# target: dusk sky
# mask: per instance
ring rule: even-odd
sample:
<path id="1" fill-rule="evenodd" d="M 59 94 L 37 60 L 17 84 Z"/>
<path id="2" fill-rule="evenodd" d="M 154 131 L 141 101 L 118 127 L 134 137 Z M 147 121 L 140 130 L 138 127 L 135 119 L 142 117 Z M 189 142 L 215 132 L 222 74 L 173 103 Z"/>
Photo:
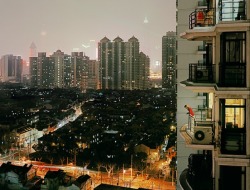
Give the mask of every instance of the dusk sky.
<path id="1" fill-rule="evenodd" d="M 26 60 L 28 60 L 29 54 L 29 47 L 33 41 L 37 48 L 37 52 L 48 52 L 48 55 L 59 49 L 68 55 L 73 51 L 82 51 L 92 59 L 96 59 L 96 53 L 97 43 L 105 36 L 111 40 L 119 36 L 125 41 L 134 36 L 140 41 L 140 50 L 149 56 L 151 60 L 151 67 L 153 67 L 157 61 L 161 61 L 161 40 L 167 31 L 175 31 L 176 23 L 176 0 L 0 0 L 0 24 L 1 28 L 0 39 L 0 56 L 7 54 L 21 55 Z"/>

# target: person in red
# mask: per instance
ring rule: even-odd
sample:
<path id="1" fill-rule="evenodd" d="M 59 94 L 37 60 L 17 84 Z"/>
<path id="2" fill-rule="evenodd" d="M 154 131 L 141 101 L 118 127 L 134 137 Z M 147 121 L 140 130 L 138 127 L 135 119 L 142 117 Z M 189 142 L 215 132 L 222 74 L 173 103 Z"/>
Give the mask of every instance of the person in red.
<path id="1" fill-rule="evenodd" d="M 186 108 L 188 111 L 187 115 L 188 113 L 189 115 L 189 116 L 194 118 L 195 115 L 192 109 L 189 105 L 185 105 L 184 108 Z"/>

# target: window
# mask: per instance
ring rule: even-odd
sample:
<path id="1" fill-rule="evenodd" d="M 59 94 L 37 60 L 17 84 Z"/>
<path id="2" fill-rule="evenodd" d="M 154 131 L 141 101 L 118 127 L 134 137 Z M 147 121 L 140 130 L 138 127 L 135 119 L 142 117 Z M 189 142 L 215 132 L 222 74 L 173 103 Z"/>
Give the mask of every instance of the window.
<path id="1" fill-rule="evenodd" d="M 222 122 L 221 137 L 221 153 L 224 154 L 235 154 L 242 155 L 246 154 L 246 134 L 245 121 L 245 117 L 246 101 L 243 99 L 222 99 L 220 100 L 221 106 L 221 118 Z"/>
<path id="2" fill-rule="evenodd" d="M 238 128 L 244 128 L 245 126 L 245 100 L 243 99 L 223 99 L 221 100 L 222 108 L 222 119 L 225 129 Z"/>
<path id="3" fill-rule="evenodd" d="M 221 47 L 221 58 L 222 58 L 221 62 L 224 63 L 245 63 L 246 55 L 245 51 L 246 49 L 246 36 L 245 32 L 236 32 L 232 33 L 230 32 L 226 32 L 221 35 L 222 46 Z"/>

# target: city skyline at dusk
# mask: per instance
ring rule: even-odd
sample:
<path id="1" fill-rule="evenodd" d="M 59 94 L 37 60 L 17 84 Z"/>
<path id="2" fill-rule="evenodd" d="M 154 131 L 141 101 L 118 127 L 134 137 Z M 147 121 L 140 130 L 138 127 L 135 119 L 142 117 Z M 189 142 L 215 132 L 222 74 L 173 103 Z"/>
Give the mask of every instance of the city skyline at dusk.
<path id="1" fill-rule="evenodd" d="M 140 50 L 149 56 L 151 60 L 151 67 L 160 62 L 161 62 L 161 40 L 167 31 L 175 31 L 176 22 L 175 17 L 176 13 L 175 0 L 157 0 L 157 2 L 149 0 L 126 1 L 114 0 L 99 1 L 95 0 L 74 1 L 56 0 L 50 1 L 46 0 L 42 1 L 33 1 L 29 0 L 23 1 L 16 1 L 12 0 L 8 1 L 2 0 L 0 3 L 4 9 L 0 12 L 1 17 L 6 19 L 1 19 L 0 23 L 3 27 L 1 32 L 0 41 L 1 45 L 0 50 L 0 55 L 11 54 L 22 56 L 23 59 L 28 60 L 29 52 L 29 48 L 32 42 L 37 46 L 37 52 L 47 52 L 51 54 L 59 49 L 66 53 L 70 53 L 74 51 L 79 51 L 84 52 L 92 59 L 96 59 L 96 53 L 97 43 L 105 36 L 112 40 L 119 36 L 125 41 L 134 35 L 140 42 Z"/>

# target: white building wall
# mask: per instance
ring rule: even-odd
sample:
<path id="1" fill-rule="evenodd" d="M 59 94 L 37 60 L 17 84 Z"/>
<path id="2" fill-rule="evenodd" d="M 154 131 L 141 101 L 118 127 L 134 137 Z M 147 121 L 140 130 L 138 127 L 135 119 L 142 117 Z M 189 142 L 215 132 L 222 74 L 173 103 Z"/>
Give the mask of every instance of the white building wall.
<path id="1" fill-rule="evenodd" d="M 178 0 L 178 4 L 177 11 L 178 9 L 177 24 L 177 163 L 177 184 L 176 189 L 178 190 L 182 189 L 179 182 L 179 177 L 182 171 L 188 167 L 188 158 L 191 153 L 197 153 L 197 151 L 189 148 L 186 148 L 185 143 L 179 132 L 182 126 L 188 123 L 187 111 L 184 107 L 185 104 L 189 104 L 193 108 L 194 112 L 199 105 L 203 105 L 203 101 L 197 98 L 197 93 L 193 93 L 193 92 L 184 88 L 180 83 L 181 82 L 187 80 L 189 76 L 189 71 L 188 71 L 190 63 L 196 63 L 200 60 L 202 60 L 202 55 L 197 53 L 198 45 L 202 45 L 202 42 L 191 42 L 185 39 L 180 39 L 180 34 L 188 30 L 189 26 L 188 24 L 189 20 L 189 14 L 194 11 L 197 6 L 197 0 Z"/>

